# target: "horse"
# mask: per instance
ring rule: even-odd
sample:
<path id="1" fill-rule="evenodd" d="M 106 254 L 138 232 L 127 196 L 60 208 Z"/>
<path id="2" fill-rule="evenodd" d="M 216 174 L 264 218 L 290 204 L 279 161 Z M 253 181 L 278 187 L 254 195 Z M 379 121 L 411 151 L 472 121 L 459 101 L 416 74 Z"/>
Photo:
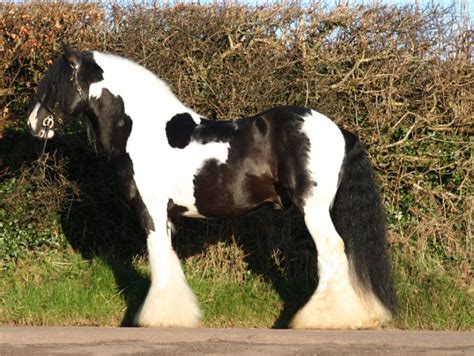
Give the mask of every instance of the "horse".
<path id="1" fill-rule="evenodd" d="M 379 327 L 393 317 L 397 307 L 387 250 L 385 219 L 380 192 L 373 167 L 360 140 L 316 110 L 295 106 L 276 107 L 249 117 L 219 121 L 207 119 L 186 106 L 176 97 L 165 83 L 149 70 L 130 60 L 113 54 L 96 51 L 80 51 L 64 45 L 62 53 L 49 67 L 40 82 L 28 115 L 27 124 L 32 134 L 44 140 L 51 139 L 62 125 L 82 117 L 87 118 L 87 132 L 100 145 L 119 182 L 121 195 L 135 211 L 147 237 L 147 248 L 151 274 L 151 283 L 145 299 L 134 319 L 135 325 L 149 327 L 195 327 L 199 325 L 201 313 L 196 297 L 189 286 L 171 242 L 173 230 L 172 219 L 178 216 L 194 218 L 210 218 L 233 217 L 247 213 L 265 203 L 279 208 L 288 200 L 302 216 L 317 250 L 318 284 L 310 299 L 293 317 L 289 326 L 298 329 L 359 329 Z"/>

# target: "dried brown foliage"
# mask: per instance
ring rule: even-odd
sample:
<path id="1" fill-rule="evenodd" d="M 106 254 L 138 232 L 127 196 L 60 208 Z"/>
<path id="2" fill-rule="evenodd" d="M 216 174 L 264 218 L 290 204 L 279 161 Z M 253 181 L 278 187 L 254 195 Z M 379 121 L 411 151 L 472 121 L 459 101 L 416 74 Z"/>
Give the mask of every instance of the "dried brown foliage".
<path id="1" fill-rule="evenodd" d="M 63 42 L 79 43 L 85 47 L 97 47 L 98 36 L 101 31 L 100 27 L 104 25 L 104 10 L 99 6 L 92 4 L 56 4 L 37 3 L 20 5 L 10 4 L 0 4 L 0 68 L 0 106 L 2 110 L 0 124 L 0 138 L 7 120 L 18 117 L 18 112 L 24 113 L 24 106 L 48 65 L 52 62 L 57 55 L 59 46 Z M 15 125 L 17 121 L 11 120 L 8 124 Z"/>
<path id="2" fill-rule="evenodd" d="M 473 32 L 468 23 L 457 17 L 454 9 L 374 6 L 324 8 L 316 4 L 304 8 L 273 5 L 264 7 L 179 5 L 167 7 L 153 6 L 110 6 L 106 11 L 98 4 L 33 4 L 24 5 L 0 5 L 1 66 L 3 75 L 0 79 L 3 118 L 0 122 L 0 135 L 6 125 L 20 125 L 15 119 L 24 121 L 25 104 L 46 66 L 58 53 L 62 41 L 71 43 L 84 50 L 95 48 L 114 52 L 134 59 L 152 70 L 169 83 L 178 97 L 203 114 L 218 118 L 232 118 L 252 114 L 278 104 L 294 104 L 312 107 L 332 117 L 341 125 L 357 133 L 366 144 L 383 186 L 393 246 L 403 255 L 418 259 L 430 269 L 460 273 L 465 281 L 469 280 L 471 257 L 471 224 L 473 208 L 472 161 L 471 157 L 474 109 L 472 48 Z"/>

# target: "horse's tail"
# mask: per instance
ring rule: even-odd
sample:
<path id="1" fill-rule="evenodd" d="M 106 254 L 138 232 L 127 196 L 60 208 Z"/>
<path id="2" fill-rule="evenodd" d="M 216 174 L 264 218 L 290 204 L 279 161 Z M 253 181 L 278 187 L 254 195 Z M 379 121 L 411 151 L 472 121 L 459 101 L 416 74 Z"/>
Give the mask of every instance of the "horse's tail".
<path id="1" fill-rule="evenodd" d="M 397 303 L 393 287 L 390 265 L 387 252 L 386 239 L 385 218 L 383 206 L 374 170 L 361 143 L 356 136 L 347 131 L 342 129 L 345 142 L 345 157 L 341 169 L 339 187 L 331 209 L 331 217 L 338 233 L 344 241 L 350 267 L 352 271 L 352 279 L 356 279 L 357 285 L 366 292 L 372 291 L 386 309 L 393 315 L 397 309 Z"/>

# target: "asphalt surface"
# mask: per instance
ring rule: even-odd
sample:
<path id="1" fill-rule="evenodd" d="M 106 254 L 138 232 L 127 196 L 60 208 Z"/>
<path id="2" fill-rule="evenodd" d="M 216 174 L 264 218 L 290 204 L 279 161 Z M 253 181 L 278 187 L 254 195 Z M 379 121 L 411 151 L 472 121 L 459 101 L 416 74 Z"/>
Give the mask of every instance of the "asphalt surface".
<path id="1" fill-rule="evenodd" d="M 388 354 L 413 355 L 424 354 L 428 355 L 439 354 L 451 355 L 462 354 L 474 355 L 474 332 L 438 332 L 383 330 L 375 331 L 308 331 L 249 329 L 209 329 L 205 328 L 193 329 L 117 328 L 87 327 L 1 327 L 0 331 L 0 355 L 23 354 L 21 355 L 40 354 L 83 355 L 88 354 L 106 355 L 111 354 L 117 355 L 126 354 L 193 355 L 295 355 Z"/>

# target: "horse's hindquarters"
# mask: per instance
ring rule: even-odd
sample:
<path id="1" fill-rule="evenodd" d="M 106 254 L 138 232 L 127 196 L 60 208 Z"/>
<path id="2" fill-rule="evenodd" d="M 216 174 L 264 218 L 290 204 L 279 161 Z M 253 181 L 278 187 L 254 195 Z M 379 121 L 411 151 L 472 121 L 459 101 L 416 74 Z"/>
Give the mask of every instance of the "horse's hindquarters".
<path id="1" fill-rule="evenodd" d="M 390 294 L 391 278 L 386 272 L 388 263 L 385 251 L 385 235 L 383 214 L 372 168 L 356 138 L 340 130 L 335 124 L 325 117 L 313 112 L 312 116 L 305 119 L 303 130 L 310 139 L 308 169 L 314 185 L 304 197 L 303 209 L 306 225 L 317 246 L 319 282 L 316 290 L 309 302 L 294 316 L 291 326 L 295 328 L 350 329 L 372 328 L 377 327 L 391 319 L 393 306 L 390 298 L 383 298 L 383 294 Z"/>

